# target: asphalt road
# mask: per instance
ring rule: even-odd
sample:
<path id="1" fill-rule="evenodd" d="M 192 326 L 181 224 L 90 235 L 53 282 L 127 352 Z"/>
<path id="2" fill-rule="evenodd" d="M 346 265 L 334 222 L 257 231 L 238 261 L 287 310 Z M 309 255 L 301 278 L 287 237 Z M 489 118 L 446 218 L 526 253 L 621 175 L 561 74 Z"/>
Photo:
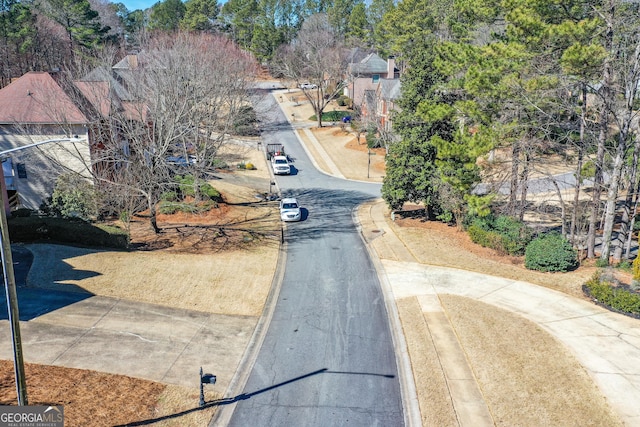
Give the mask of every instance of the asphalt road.
<path id="1" fill-rule="evenodd" d="M 279 142 L 293 161 L 294 171 L 292 175 L 275 178 L 283 196 L 297 197 L 303 209 L 303 221 L 286 225 L 285 240 L 284 273 L 271 321 L 243 392 L 234 399 L 236 404 L 229 426 L 399 426 L 404 425 L 402 401 L 393 343 L 383 296 L 376 272 L 352 218 L 354 208 L 366 200 L 379 197 L 380 185 L 339 180 L 320 173 L 314 167 L 280 109 L 271 96 L 265 96 L 258 111 L 266 128 L 263 138 L 265 144 Z"/>

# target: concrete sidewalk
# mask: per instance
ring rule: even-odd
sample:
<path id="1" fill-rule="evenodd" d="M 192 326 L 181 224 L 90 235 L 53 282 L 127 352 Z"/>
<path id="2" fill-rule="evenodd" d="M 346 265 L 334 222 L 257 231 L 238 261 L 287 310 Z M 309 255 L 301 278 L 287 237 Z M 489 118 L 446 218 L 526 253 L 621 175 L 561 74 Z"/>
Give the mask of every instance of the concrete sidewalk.
<path id="1" fill-rule="evenodd" d="M 383 272 L 391 285 L 394 299 L 400 299 L 413 296 L 418 297 L 430 329 L 445 337 L 435 343 L 442 360 L 448 365 L 453 361 L 456 366 L 444 366 L 445 376 L 452 382 L 457 382 L 462 386 L 452 388 L 452 399 L 462 425 L 494 425 L 486 417 L 471 419 L 464 416 L 472 411 L 474 418 L 483 412 L 481 394 L 477 393 L 466 372 L 466 361 L 456 349 L 457 345 L 452 339 L 449 322 L 440 315 L 442 311 L 437 294 L 453 294 L 475 299 L 518 314 L 536 323 L 565 345 L 587 371 L 616 412 L 627 426 L 640 425 L 640 329 L 640 321 L 611 312 L 593 304 L 547 288 L 522 282 L 472 272 L 420 264 L 411 256 L 396 256 L 409 253 L 404 244 L 387 225 L 384 205 L 380 203 L 368 209 L 373 227 L 384 231 L 383 235 L 370 243 L 382 257 Z M 394 259 L 387 258 L 389 253 L 394 254 Z"/>
<path id="2" fill-rule="evenodd" d="M 363 237 L 378 256 L 382 267 L 379 273 L 389 285 L 391 294 L 387 297 L 395 301 L 407 297 L 417 297 L 430 330 L 448 383 L 452 400 L 460 426 L 495 425 L 493 420 L 451 325 L 444 314 L 438 298 L 438 294 L 453 294 L 475 299 L 518 314 L 536 323 L 569 348 L 597 385 L 612 407 L 627 426 L 640 426 L 640 321 L 614 313 L 590 303 L 550 289 L 527 283 L 471 272 L 419 264 L 409 249 L 389 226 L 384 203 L 380 201 L 360 208 L 359 215 Z M 300 139 L 304 144 L 309 138 L 313 147 L 323 147 L 306 128 Z M 328 156 L 325 150 L 315 148 L 307 151 L 313 156 Z M 289 118 L 290 103 L 284 102 L 279 104 Z M 298 129 L 306 127 L 299 121 L 293 125 Z M 335 174 L 332 168 L 326 168 L 324 173 Z M 319 159 L 315 163 L 322 168 L 323 160 Z"/>

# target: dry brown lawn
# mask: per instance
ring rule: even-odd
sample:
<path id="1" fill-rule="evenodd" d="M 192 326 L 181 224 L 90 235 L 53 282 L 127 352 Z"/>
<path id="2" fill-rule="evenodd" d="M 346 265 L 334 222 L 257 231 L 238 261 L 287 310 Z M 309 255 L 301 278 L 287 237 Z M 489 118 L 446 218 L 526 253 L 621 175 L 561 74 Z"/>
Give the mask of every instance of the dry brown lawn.
<path id="1" fill-rule="evenodd" d="M 256 199 L 256 191 L 221 180 L 213 184 L 223 195 L 226 203 L 205 215 L 182 215 L 159 216 L 159 224 L 164 231 L 158 235 L 154 234 L 146 218 L 137 218 L 130 225 L 134 251 L 102 251 L 51 244 L 30 245 L 30 249 L 34 254 L 34 266 L 29 277 L 29 285 L 38 287 L 62 289 L 213 313 L 256 317 L 260 315 L 272 282 L 280 244 L 281 223 L 277 211 L 277 202 L 264 202 Z M 130 377 L 56 366 L 25 364 L 29 404 L 64 405 L 66 426 L 99 427 L 132 424 L 182 427 L 207 425 L 213 415 L 218 394 L 205 389 L 205 400 L 214 404 L 198 408 L 199 391 Z M 16 404 L 13 363 L 0 360 L 0 404 Z M 242 171 L 250 175 L 256 171 Z"/>
<path id="2" fill-rule="evenodd" d="M 442 306 L 457 336 L 496 424 L 500 426 L 616 426 L 622 424 L 592 380 L 573 355 L 560 343 L 534 323 L 513 313 L 468 298 L 451 295 L 440 295 Z M 481 247 L 471 242 L 468 235 L 442 223 L 425 221 L 418 218 L 400 218 L 387 223 L 402 239 L 410 251 L 421 263 L 450 267 L 529 282 L 561 291 L 583 299 L 581 285 L 597 270 L 588 264 L 570 273 L 541 273 L 525 269 L 522 258 L 500 256 L 493 250 Z M 448 397 L 447 385 L 437 361 L 438 356 L 433 346 L 431 335 L 417 298 L 413 297 L 396 301 L 408 346 L 424 426 L 438 426 L 457 425 L 456 417 Z"/>
<path id="3" fill-rule="evenodd" d="M 586 372 L 564 346 L 535 324 L 520 316 L 471 299 L 452 295 L 440 295 L 442 304 L 464 348 L 466 355 L 497 426 L 611 426 L 622 425 Z"/>

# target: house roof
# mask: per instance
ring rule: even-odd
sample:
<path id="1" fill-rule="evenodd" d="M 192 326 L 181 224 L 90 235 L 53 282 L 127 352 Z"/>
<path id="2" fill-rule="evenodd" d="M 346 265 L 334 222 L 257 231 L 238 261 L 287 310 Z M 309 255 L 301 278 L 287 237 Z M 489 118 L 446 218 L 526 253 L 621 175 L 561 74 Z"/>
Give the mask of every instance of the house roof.
<path id="1" fill-rule="evenodd" d="M 0 90 L 0 124 L 85 124 L 89 121 L 71 99 L 48 72 L 29 72 Z"/>
<path id="2" fill-rule="evenodd" d="M 401 84 L 399 79 L 381 79 L 379 82 L 379 95 L 381 99 L 388 100 L 396 100 L 400 98 L 401 92 L 400 93 Z"/>
<path id="3" fill-rule="evenodd" d="M 350 64 L 351 73 L 355 75 L 374 74 L 379 74 L 387 72 L 388 66 L 387 62 L 374 53 L 368 55 L 358 63 L 354 63 Z"/>
<path id="4" fill-rule="evenodd" d="M 129 92 L 113 74 L 116 70 L 103 67 L 97 67 L 79 80 L 83 82 L 107 82 L 110 89 L 112 91 L 117 95 L 118 99 L 125 101 L 125 100 L 130 101 L 134 100 L 133 96 Z"/>

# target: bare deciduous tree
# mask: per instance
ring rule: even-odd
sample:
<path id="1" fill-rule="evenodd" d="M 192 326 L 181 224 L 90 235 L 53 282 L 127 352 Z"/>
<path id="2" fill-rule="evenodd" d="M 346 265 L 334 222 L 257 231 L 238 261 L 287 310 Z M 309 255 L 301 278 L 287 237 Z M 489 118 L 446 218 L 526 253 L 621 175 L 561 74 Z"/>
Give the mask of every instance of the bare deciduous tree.
<path id="1" fill-rule="evenodd" d="M 96 109 L 102 109 L 102 122 L 96 121 L 93 132 L 96 145 L 94 152 L 94 173 L 101 186 L 111 194 L 130 194 L 129 200 L 140 198 L 146 201 L 152 227 L 157 232 L 161 231 L 156 219 L 156 208 L 162 194 L 174 185 L 172 176 L 176 173 L 187 173 L 196 177 L 194 185 L 199 185 L 206 173 L 212 170 L 219 150 L 229 139 L 234 121 L 239 111 L 248 104 L 247 86 L 255 79 L 257 68 L 254 60 L 230 41 L 222 37 L 181 33 L 153 39 L 141 55 L 129 57 L 128 67 L 117 69 L 119 80 L 108 78 L 106 82 L 90 84 L 84 92 Z M 168 161 L 170 157 L 181 159 L 173 164 Z"/>
<path id="2" fill-rule="evenodd" d="M 331 27 L 325 14 L 316 14 L 306 19 L 296 39 L 291 44 L 282 46 L 274 64 L 274 69 L 286 78 L 295 81 L 298 86 L 305 81 L 313 84 L 316 88 L 303 89 L 304 94 L 311 104 L 316 114 L 318 126 L 322 127 L 322 112 L 329 103 L 343 88 L 343 81 L 347 66 L 347 58 L 346 51 Z"/>

